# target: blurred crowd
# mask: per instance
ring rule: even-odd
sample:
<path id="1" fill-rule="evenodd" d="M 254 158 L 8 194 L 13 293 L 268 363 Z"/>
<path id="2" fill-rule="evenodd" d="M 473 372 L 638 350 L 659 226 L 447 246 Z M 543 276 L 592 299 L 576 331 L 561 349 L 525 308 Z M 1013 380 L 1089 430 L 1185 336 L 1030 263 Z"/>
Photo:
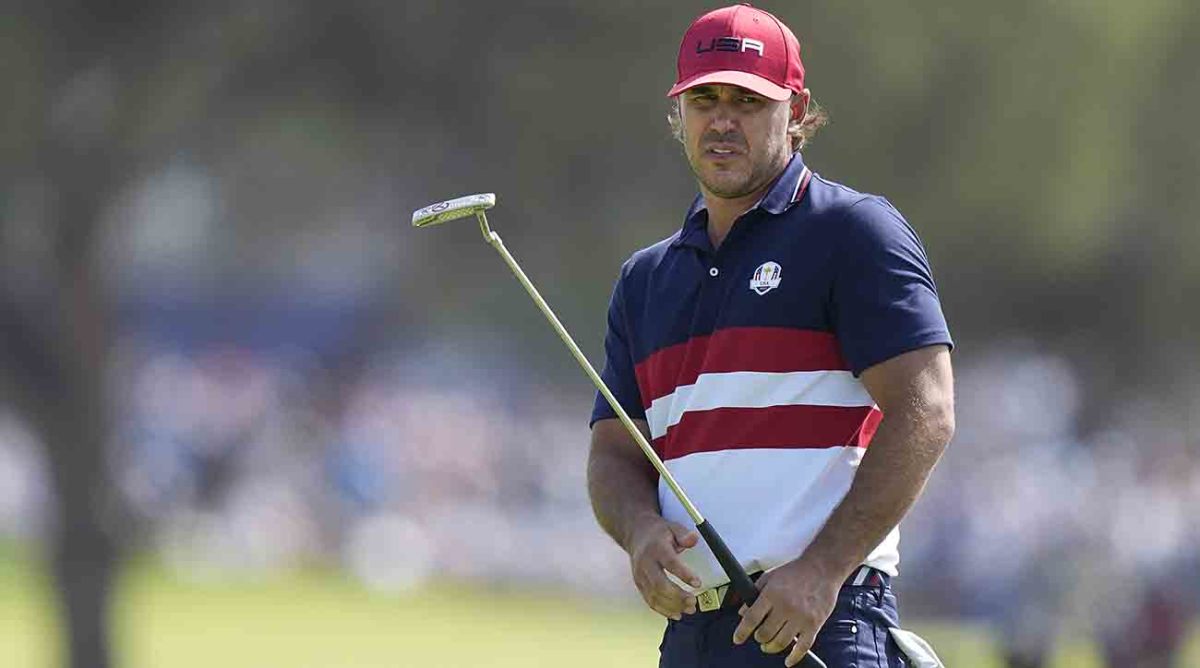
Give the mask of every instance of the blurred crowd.
<path id="1" fill-rule="evenodd" d="M 128 438 L 117 467 L 132 506 L 155 529 L 151 538 L 171 563 L 186 571 L 249 572 L 316 561 L 340 563 L 372 587 L 400 590 L 439 577 L 499 582 L 528 580 L 608 587 L 621 565 L 591 522 L 584 488 L 586 397 L 567 403 L 555 388 L 534 383 L 501 360 L 483 361 L 468 341 L 402 354 L 380 352 L 350 370 L 324 368 L 318 360 L 299 354 L 255 354 L 247 350 L 215 349 L 192 357 L 169 351 L 140 352 L 130 367 Z"/>
<path id="2" fill-rule="evenodd" d="M 1058 640 L 1081 634 L 1097 639 L 1108 666 L 1169 666 L 1189 635 L 1200 597 L 1200 527 L 1193 515 L 1200 502 L 1200 433 L 1185 430 L 1191 415 L 1165 415 L 1130 391 L 1128 404 L 1107 418 L 1108 426 L 1085 440 L 1076 435 L 1083 394 L 1077 376 L 1065 361 L 1016 343 L 962 364 L 957 372 L 958 432 L 924 497 L 904 525 L 902 555 L 908 567 L 900 580 L 909 604 L 925 614 L 975 619 L 992 627 L 1012 667 L 1045 666 Z"/>
<path id="3" fill-rule="evenodd" d="M 335 564 L 373 588 L 393 592 L 447 578 L 504 586 L 519 583 L 572 587 L 594 595 L 632 596 L 625 558 L 593 522 L 586 495 L 585 472 L 590 396 L 583 378 L 568 389 L 541 383 L 528 371 L 472 341 L 454 341 L 411 350 L 375 352 L 346 370 L 298 349 L 265 350 L 233 345 L 186 348 L 130 341 L 118 356 L 120 434 L 110 460 L 135 519 L 129 543 L 156 551 L 171 568 L 188 577 L 255 577 L 279 568 Z M 1085 440 L 1075 434 L 1082 390 L 1069 364 L 1017 342 L 958 362 L 958 434 L 921 501 L 904 525 L 901 588 L 909 616 L 966 619 L 988 624 L 1013 666 L 1038 666 L 1059 639 L 1080 632 L 1098 640 L 1114 666 L 1132 664 L 1122 653 L 1170 652 L 1185 638 L 1199 597 L 1200 528 L 1191 511 L 1200 505 L 1200 458 L 1185 416 L 1155 416 L 1153 406 L 1132 404 L 1104 430 Z M 0 535 L 26 539 L 39 535 L 47 494 L 39 450 L 11 413 L 0 416 Z"/>

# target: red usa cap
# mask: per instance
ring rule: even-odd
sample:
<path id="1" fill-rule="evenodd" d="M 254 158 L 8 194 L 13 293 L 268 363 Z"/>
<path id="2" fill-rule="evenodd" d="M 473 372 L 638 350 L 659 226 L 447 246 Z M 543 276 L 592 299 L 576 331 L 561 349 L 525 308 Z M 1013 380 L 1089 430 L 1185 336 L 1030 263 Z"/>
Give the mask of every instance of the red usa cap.
<path id="1" fill-rule="evenodd" d="M 771 99 L 783 101 L 804 89 L 804 69 L 800 57 L 800 45 L 792 31 L 772 14 L 744 3 L 711 11 L 697 18 L 688 29 L 681 43 L 678 57 L 676 82 L 667 95 L 673 97 L 692 87 L 707 84 L 727 84 L 741 86 Z"/>

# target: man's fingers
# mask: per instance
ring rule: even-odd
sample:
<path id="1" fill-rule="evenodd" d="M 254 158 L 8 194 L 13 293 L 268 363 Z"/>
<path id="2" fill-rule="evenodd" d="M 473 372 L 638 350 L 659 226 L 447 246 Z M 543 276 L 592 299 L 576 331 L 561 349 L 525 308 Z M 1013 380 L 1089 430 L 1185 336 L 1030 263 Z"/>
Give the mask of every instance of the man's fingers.
<path id="1" fill-rule="evenodd" d="M 699 579 L 685 566 L 677 560 L 670 560 L 661 564 L 655 564 L 642 573 L 642 583 L 638 586 L 643 586 L 682 601 L 686 598 L 695 598 L 691 594 L 680 587 L 667 576 L 667 572 L 695 587 L 699 587 Z"/>
<path id="2" fill-rule="evenodd" d="M 667 571 L 694 588 L 698 588 L 702 585 L 700 578 L 678 558 L 673 555 L 662 561 L 662 567 Z"/>
<path id="3" fill-rule="evenodd" d="M 685 593 L 680 602 L 680 606 L 682 611 L 688 614 L 694 614 L 697 609 L 697 604 L 696 599 L 694 596 Z"/>
<path id="4" fill-rule="evenodd" d="M 785 658 L 785 666 L 791 668 L 797 665 L 801 662 L 813 643 L 814 638 L 803 632 L 798 635 L 794 636 L 794 644 L 791 651 Z"/>
<path id="5" fill-rule="evenodd" d="M 697 600 L 695 596 L 680 589 L 672 583 L 668 582 L 669 591 L 666 593 L 680 608 L 684 612 L 691 614 L 695 613 L 697 609 Z"/>
<path id="6" fill-rule="evenodd" d="M 665 522 L 668 531 L 644 535 L 645 541 L 630 555 L 634 582 L 649 606 L 660 614 L 671 619 L 679 619 L 681 613 L 693 613 L 697 610 L 696 598 L 678 583 L 684 583 L 694 589 L 702 588 L 702 581 L 677 555 L 697 543 L 699 535 L 678 524 Z"/>
<path id="7" fill-rule="evenodd" d="M 694 613 L 696 609 L 696 598 L 683 590 L 665 576 L 661 570 L 656 573 L 643 573 L 635 580 L 643 597 L 651 607 L 665 616 L 676 619 L 681 612 Z"/>
<path id="8" fill-rule="evenodd" d="M 642 594 L 642 600 L 653 610 L 666 618 L 676 619 L 680 610 L 683 606 L 682 602 L 672 601 L 674 597 L 670 595 L 670 588 L 683 593 L 678 587 L 671 583 L 661 571 L 656 572 L 643 570 L 643 568 L 634 568 L 634 583 L 637 587 L 638 594 Z"/>
<path id="9" fill-rule="evenodd" d="M 653 589 L 641 590 L 642 596 L 648 607 L 657 613 L 665 617 L 672 619 L 677 619 L 679 615 L 679 610 L 668 601 L 662 597 Z"/>
<path id="10" fill-rule="evenodd" d="M 697 604 L 695 597 L 683 593 L 672 585 L 673 591 L 656 591 L 654 595 L 656 599 L 663 605 L 674 611 L 684 612 L 690 614 L 695 613 Z"/>
<path id="11" fill-rule="evenodd" d="M 688 528 L 682 525 L 671 522 L 669 526 L 674 538 L 676 552 L 681 552 L 685 550 L 697 546 L 699 539 L 699 535 L 697 531 Z"/>
<path id="12" fill-rule="evenodd" d="M 740 645 L 746 641 L 753 633 L 770 611 L 771 605 L 767 597 L 762 596 L 748 609 L 744 606 L 741 612 L 742 618 L 733 635 L 733 642 Z"/>
<path id="13" fill-rule="evenodd" d="M 801 630 L 802 626 L 794 620 L 790 620 L 780 626 L 776 633 L 765 641 L 760 641 L 762 651 L 766 653 L 775 654 L 786 650 L 793 642 Z M 772 621 L 769 617 L 764 625 Z M 756 640 L 760 637 L 756 634 Z"/>
<path id="14" fill-rule="evenodd" d="M 683 611 L 683 606 L 681 606 L 679 601 L 659 595 L 652 595 L 648 601 L 652 609 L 671 619 L 679 620 Z"/>
<path id="15" fill-rule="evenodd" d="M 759 644 L 763 646 L 763 651 L 769 653 L 777 653 L 785 648 L 786 644 L 780 646 L 774 649 L 768 649 L 769 644 L 776 639 L 780 632 L 787 624 L 787 620 L 783 615 L 775 614 L 767 616 L 754 632 L 753 637 Z"/>

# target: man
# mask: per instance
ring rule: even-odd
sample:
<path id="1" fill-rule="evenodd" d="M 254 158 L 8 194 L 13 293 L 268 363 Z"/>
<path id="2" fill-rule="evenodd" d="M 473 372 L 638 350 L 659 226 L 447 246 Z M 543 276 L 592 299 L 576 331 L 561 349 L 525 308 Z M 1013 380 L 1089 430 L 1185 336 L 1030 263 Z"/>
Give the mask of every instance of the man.
<path id="1" fill-rule="evenodd" d="M 797 39 L 770 13 L 741 5 L 709 12 L 691 24 L 680 47 L 672 117 L 700 191 L 678 233 L 633 255 L 622 267 L 608 313 L 605 381 L 748 571 L 757 575 L 761 596 L 748 608 L 727 592 L 727 577 L 687 523 L 687 517 L 600 396 L 593 413 L 587 485 L 598 522 L 630 555 L 633 580 L 648 606 L 668 619 L 659 666 L 796 666 L 809 647 L 831 667 L 905 666 L 890 631 L 899 623 L 889 580 L 898 573 L 898 524 L 916 498 L 954 430 L 950 339 L 921 243 L 890 203 L 812 175 L 798 151 L 820 120 L 806 88 Z"/>

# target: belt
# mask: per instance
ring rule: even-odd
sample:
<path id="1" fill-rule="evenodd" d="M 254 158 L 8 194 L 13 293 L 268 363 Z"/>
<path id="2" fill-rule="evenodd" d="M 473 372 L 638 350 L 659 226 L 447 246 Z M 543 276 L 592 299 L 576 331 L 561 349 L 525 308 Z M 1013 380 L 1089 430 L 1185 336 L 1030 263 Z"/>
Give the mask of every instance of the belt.
<path id="1" fill-rule="evenodd" d="M 723 608 L 740 607 L 742 600 L 740 595 L 735 591 L 731 591 L 730 585 L 726 583 L 717 587 L 710 588 L 700 592 L 696 595 L 699 612 L 708 612 Z M 888 584 L 890 577 L 885 573 L 877 569 L 865 565 L 858 567 L 846 580 L 842 586 L 878 586 Z M 763 574 L 759 571 L 749 575 L 752 581 L 756 581 Z"/>

